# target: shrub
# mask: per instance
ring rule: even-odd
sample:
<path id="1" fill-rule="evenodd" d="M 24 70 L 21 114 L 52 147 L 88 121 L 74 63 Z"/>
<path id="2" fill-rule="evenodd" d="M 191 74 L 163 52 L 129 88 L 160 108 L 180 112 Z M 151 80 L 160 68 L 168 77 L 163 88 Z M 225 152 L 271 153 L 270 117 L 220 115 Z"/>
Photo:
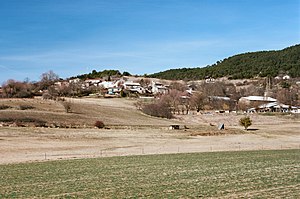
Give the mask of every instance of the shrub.
<path id="1" fill-rule="evenodd" d="M 127 97 L 128 93 L 122 89 L 120 93 L 120 96 L 123 97 Z"/>
<path id="2" fill-rule="evenodd" d="M 15 123 L 17 127 L 28 126 L 29 124 L 33 124 L 36 127 L 45 127 L 46 125 L 46 121 L 34 118 L 31 118 L 25 117 L 23 118 L 0 118 L 0 122 L 7 123 Z"/>
<path id="3" fill-rule="evenodd" d="M 52 95 L 51 95 L 48 93 L 44 93 L 42 96 L 43 99 L 45 100 L 49 100 L 53 98 Z"/>
<path id="4" fill-rule="evenodd" d="M 0 105 L 0 110 L 3 110 L 11 108 L 10 106 L 4 105 Z"/>
<path id="5" fill-rule="evenodd" d="M 30 91 L 22 90 L 18 92 L 15 96 L 15 97 L 20 98 L 33 98 L 33 95 Z"/>
<path id="6" fill-rule="evenodd" d="M 19 108 L 21 110 L 34 109 L 35 107 L 28 105 L 20 105 Z"/>
<path id="7" fill-rule="evenodd" d="M 104 126 L 105 126 L 103 122 L 98 120 L 98 121 L 95 122 L 94 126 L 98 128 L 104 128 Z"/>
<path id="8" fill-rule="evenodd" d="M 247 117 L 244 117 L 239 120 L 239 124 L 245 128 L 245 130 L 247 130 L 249 126 L 253 125 L 252 124 L 252 121 L 249 116 L 245 116 Z"/>
<path id="9" fill-rule="evenodd" d="M 72 103 L 67 101 L 63 101 L 62 104 L 64 106 L 66 113 L 70 113 L 72 108 Z"/>

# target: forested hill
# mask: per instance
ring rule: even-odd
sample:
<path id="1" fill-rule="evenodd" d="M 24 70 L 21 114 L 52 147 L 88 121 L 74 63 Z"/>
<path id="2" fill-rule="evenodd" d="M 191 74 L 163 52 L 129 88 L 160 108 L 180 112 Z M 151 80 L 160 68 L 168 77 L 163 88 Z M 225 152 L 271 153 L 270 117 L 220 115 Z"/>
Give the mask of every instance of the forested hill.
<path id="1" fill-rule="evenodd" d="M 300 45 L 295 45 L 282 50 L 274 51 L 265 51 L 246 53 L 233 56 L 218 62 L 212 65 L 202 68 L 189 68 L 173 69 L 149 75 L 151 77 L 166 79 L 173 79 L 192 80 L 203 79 L 208 76 L 216 78 L 225 76 L 232 79 L 252 78 L 258 76 L 264 77 L 269 76 L 274 77 L 281 73 L 288 74 L 292 77 L 300 77 Z"/>
<path id="2" fill-rule="evenodd" d="M 71 77 L 71 79 L 74 78 L 78 78 L 83 80 L 88 79 L 92 79 L 99 78 L 108 77 L 108 78 L 112 76 L 128 76 L 132 75 L 130 73 L 125 71 L 124 73 L 123 71 L 123 75 L 119 70 L 107 70 L 99 71 L 93 70 L 91 73 L 79 75 L 75 77 Z"/>

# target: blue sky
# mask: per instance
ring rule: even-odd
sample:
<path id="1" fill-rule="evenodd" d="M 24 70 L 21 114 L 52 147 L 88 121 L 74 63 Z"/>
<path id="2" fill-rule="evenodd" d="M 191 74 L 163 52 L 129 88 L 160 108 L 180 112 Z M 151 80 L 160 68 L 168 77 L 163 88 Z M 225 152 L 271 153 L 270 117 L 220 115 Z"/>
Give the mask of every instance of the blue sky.
<path id="1" fill-rule="evenodd" d="M 193 67 L 200 67 L 212 64 L 227 57 L 235 54 L 253 51 L 282 49 L 286 47 L 300 43 L 300 0 L 0 0 L 0 83 L 10 79 L 23 80 L 27 77 L 31 80 L 39 80 L 40 75 L 44 72 L 52 70 L 63 78 L 89 72 L 93 70 L 116 69 L 134 74 L 148 74 L 172 68 Z"/>

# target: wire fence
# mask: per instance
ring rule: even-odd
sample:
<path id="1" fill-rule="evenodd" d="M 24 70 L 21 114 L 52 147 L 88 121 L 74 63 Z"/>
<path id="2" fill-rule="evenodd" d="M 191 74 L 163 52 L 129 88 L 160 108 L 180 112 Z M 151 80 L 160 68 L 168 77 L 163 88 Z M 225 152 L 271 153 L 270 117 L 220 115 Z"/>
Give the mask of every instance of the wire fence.
<path id="1" fill-rule="evenodd" d="M 225 147 L 216 145 L 204 146 L 194 147 L 196 146 L 151 146 L 133 147 L 129 147 L 121 148 L 123 147 L 94 150 L 85 153 L 79 152 L 78 153 L 71 151 L 49 151 L 41 153 L 42 152 L 26 153 L 21 159 L 29 161 L 40 161 L 49 160 L 70 159 L 93 158 L 109 157 L 120 156 L 145 155 L 166 154 L 192 153 L 205 152 L 211 152 L 234 151 L 244 151 L 267 150 L 279 150 L 296 149 L 300 149 L 300 144 L 288 145 L 262 145 L 260 144 L 256 145 L 246 146 L 242 144 L 237 144 Z"/>

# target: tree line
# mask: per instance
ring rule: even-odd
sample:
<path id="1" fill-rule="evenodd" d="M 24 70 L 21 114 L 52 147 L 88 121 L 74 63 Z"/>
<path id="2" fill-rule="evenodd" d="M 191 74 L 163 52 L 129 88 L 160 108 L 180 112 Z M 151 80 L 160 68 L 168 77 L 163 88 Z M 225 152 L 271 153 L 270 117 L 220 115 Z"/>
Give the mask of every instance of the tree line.
<path id="1" fill-rule="evenodd" d="M 219 78 L 222 77 L 227 77 L 230 79 L 247 79 L 252 78 L 257 76 L 262 77 L 274 77 L 281 73 L 287 74 L 293 77 L 300 77 L 300 45 L 296 45 L 277 51 L 268 51 L 252 52 L 236 55 L 217 62 L 215 64 L 211 65 L 201 68 L 189 68 L 173 69 L 149 75 L 149 77 L 159 78 L 173 80 L 193 80 L 204 79 L 207 77 Z"/>
<path id="2" fill-rule="evenodd" d="M 75 77 L 70 77 L 73 78 L 78 78 L 82 80 L 90 79 L 101 78 L 105 78 L 105 76 L 108 80 L 111 76 L 121 77 L 122 76 L 130 76 L 131 74 L 129 72 L 125 71 L 122 73 L 118 70 L 106 70 L 100 71 L 92 70 L 92 72 L 90 73 L 79 75 Z"/>

